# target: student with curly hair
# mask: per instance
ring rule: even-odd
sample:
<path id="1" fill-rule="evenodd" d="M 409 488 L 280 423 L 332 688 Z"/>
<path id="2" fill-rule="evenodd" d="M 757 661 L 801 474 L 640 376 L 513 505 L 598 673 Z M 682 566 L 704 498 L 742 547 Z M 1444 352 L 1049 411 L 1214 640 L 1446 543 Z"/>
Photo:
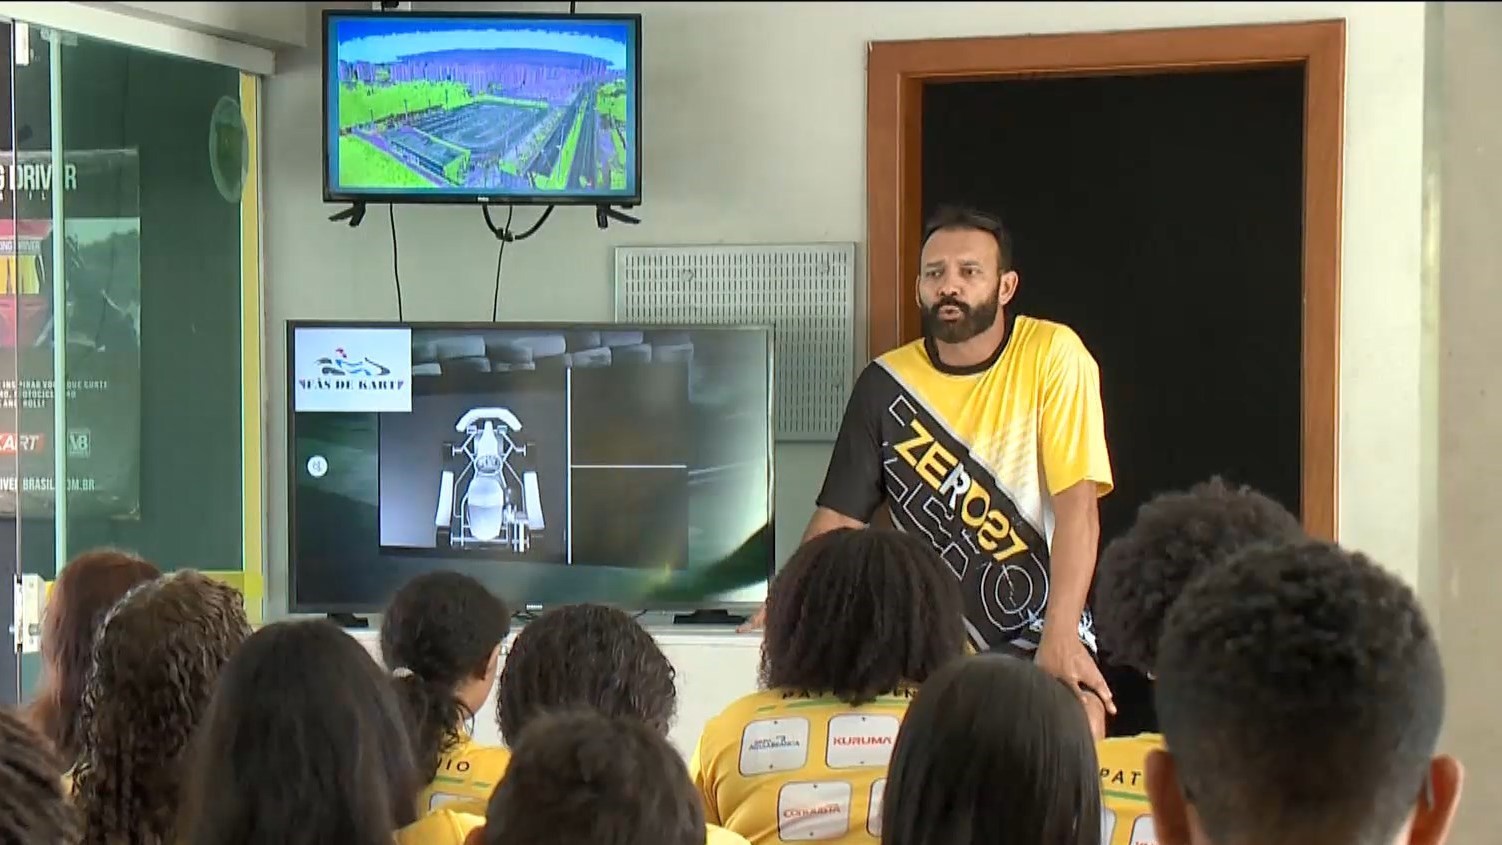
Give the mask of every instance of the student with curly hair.
<path id="1" fill-rule="evenodd" d="M 386 610 L 380 637 L 382 657 L 392 672 L 393 683 L 403 708 L 417 765 L 427 785 L 418 798 L 420 808 L 428 809 L 453 800 L 486 801 L 506 768 L 508 753 L 505 748 L 481 746 L 472 740 L 472 720 L 495 685 L 501 645 L 509 633 L 509 613 L 505 604 L 471 576 L 440 570 L 413 578 L 397 593 Z"/>
<path id="2" fill-rule="evenodd" d="M 705 840 L 704 812 L 688 778 L 682 758 L 657 729 L 631 716 L 612 717 L 587 710 L 540 716 L 527 725 L 515 747 L 510 770 L 490 800 L 483 833 L 473 837 L 477 845 L 582 845 L 587 842 L 617 845 L 702 845 Z"/>
<path id="3" fill-rule="evenodd" d="M 1363 556 L 1320 541 L 1251 548 L 1194 578 L 1168 612 L 1155 660 L 1155 696 L 1167 748 L 1151 754 L 1146 772 L 1158 841 L 1164 845 L 1438 845 L 1445 841 L 1461 793 L 1462 768 L 1454 758 L 1436 753 L 1445 706 L 1444 674 L 1435 638 L 1411 589 Z"/>
<path id="4" fill-rule="evenodd" d="M 82 742 L 74 780 L 75 799 L 84 820 L 83 845 L 172 845 L 188 743 L 207 708 L 222 668 L 250 632 L 240 592 L 195 571 L 185 570 L 139 585 L 119 601 L 107 615 L 97 636 L 81 709 Z"/>
<path id="5" fill-rule="evenodd" d="M 418 820 L 415 798 L 421 783 L 406 733 L 402 711 L 386 674 L 356 640 L 325 620 L 273 623 L 252 635 L 226 666 L 194 746 L 192 775 L 184 802 L 183 845 L 394 845 L 429 845 L 458 845 L 482 819 L 441 811 Z"/>
<path id="6" fill-rule="evenodd" d="M 677 711 L 676 670 L 651 635 L 622 610 L 595 604 L 578 604 L 553 608 L 521 628 L 512 643 L 498 681 L 497 718 L 499 729 L 508 744 L 517 744 L 532 723 L 549 714 L 581 710 L 640 723 L 665 740 Z M 713 825 L 700 829 L 709 845 L 745 845 L 745 839 Z M 468 805 L 454 804 L 454 808 L 469 811 Z"/>
<path id="7" fill-rule="evenodd" d="M 1087 718 L 1066 686 L 1029 662 L 992 652 L 952 662 L 929 679 L 918 692 L 899 733 L 885 786 L 879 828 L 884 845 L 1101 845 L 1100 787 L 1093 741 Z"/>
<path id="8" fill-rule="evenodd" d="M 891 752 L 914 689 L 947 663 L 964 655 L 966 638 L 959 582 L 926 542 L 897 531 L 878 529 L 837 529 L 814 538 L 800 548 L 772 582 L 766 606 L 761 675 L 763 690 L 734 702 L 706 725 L 689 768 L 704 797 L 708 818 L 758 844 L 811 839 L 849 843 L 874 843 L 880 840 L 880 793 Z"/>
<path id="9" fill-rule="evenodd" d="M 550 609 L 522 627 L 513 641 L 501 671 L 497 691 L 497 725 L 507 744 L 514 744 L 531 721 L 544 713 L 585 708 L 612 717 L 628 717 L 641 721 L 666 736 L 676 713 L 676 671 L 654 639 L 623 610 L 594 604 L 575 604 Z"/>
<path id="10" fill-rule="evenodd" d="M 63 784 L 61 767 L 47 740 L 16 715 L 0 709 L 0 843 L 14 843 L 18 845 L 72 845 L 78 838 L 78 823 Z"/>
<path id="11" fill-rule="evenodd" d="M 1103 651 L 1152 678 L 1156 670 L 1159 638 L 1169 609 L 1191 579 L 1250 546 L 1303 539 L 1304 532 L 1297 518 L 1274 500 L 1248 487 L 1231 485 L 1217 477 L 1184 490 L 1161 494 L 1142 506 L 1133 525 L 1109 544 L 1102 553 L 1097 574 L 1096 623 Z M 1098 744 L 1108 845 L 1124 845 L 1143 840 L 1134 833 L 1151 829 L 1144 770 L 1148 754 L 1163 743 L 1161 735 L 1147 733 L 1107 739 Z"/>
<path id="12" fill-rule="evenodd" d="M 1095 619 L 1102 649 L 1114 659 L 1150 676 L 1154 673 L 1158 642 L 1168 610 L 1194 576 L 1251 545 L 1300 539 L 1306 536 L 1297 517 L 1276 501 L 1250 487 L 1231 484 L 1218 476 L 1184 490 L 1160 494 L 1141 506 L 1131 527 L 1106 545 L 1097 568 Z"/>
<path id="13" fill-rule="evenodd" d="M 130 589 L 162 574 L 153 564 L 125 552 L 103 549 L 81 554 L 66 565 L 52 586 L 45 611 L 41 643 L 42 673 L 40 688 L 26 714 L 34 726 L 49 740 L 66 767 L 71 767 L 79 753 L 80 737 L 79 709 L 90 665 L 95 635 L 107 611 Z"/>

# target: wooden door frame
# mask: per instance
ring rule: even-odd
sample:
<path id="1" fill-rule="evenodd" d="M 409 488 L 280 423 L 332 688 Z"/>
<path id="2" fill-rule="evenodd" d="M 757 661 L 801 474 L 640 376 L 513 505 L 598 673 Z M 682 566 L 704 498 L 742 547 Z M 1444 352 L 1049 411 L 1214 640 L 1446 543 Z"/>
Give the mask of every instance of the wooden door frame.
<path id="1" fill-rule="evenodd" d="M 1314 536 L 1335 540 L 1337 527 L 1339 321 L 1345 22 L 1337 21 L 1023 36 L 871 42 L 867 70 L 867 210 L 868 342 L 873 357 L 918 336 L 920 323 L 914 293 L 922 223 L 922 96 L 925 83 L 1103 75 L 1130 75 L 1300 65 L 1306 68 L 1302 341 L 1301 490 L 1303 526 Z"/>

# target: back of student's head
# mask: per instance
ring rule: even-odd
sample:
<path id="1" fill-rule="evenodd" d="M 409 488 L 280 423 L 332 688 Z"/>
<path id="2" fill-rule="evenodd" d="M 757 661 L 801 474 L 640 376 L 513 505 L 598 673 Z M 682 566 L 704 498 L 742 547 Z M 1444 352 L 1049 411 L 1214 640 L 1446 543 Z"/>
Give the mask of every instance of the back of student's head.
<path id="1" fill-rule="evenodd" d="M 395 829 L 413 822 L 419 785 L 399 706 L 382 670 L 360 644 L 328 621 L 311 620 L 272 624 L 255 632 L 226 666 L 194 747 L 192 771 L 184 804 L 185 845 L 311 845 L 336 842 L 351 845 L 390 845 Z"/>
<path id="2" fill-rule="evenodd" d="M 952 662 L 924 683 L 908 710 L 894 748 L 883 803 L 882 842 L 888 845 L 1100 845 L 1101 820 L 1099 770 L 1090 728 L 1076 698 L 1063 684 L 1027 661 L 1004 655 L 984 654 Z"/>
<path id="3" fill-rule="evenodd" d="M 514 639 L 499 676 L 497 699 L 498 729 L 509 744 L 517 739 L 532 720 L 545 712 L 572 709 L 589 709 L 607 716 L 637 719 L 666 735 L 676 712 L 676 672 L 653 638 L 624 611 L 600 605 L 578 604 L 550 609 L 522 627 Z"/>
<path id="4" fill-rule="evenodd" d="M 894 530 L 873 529 L 839 529 L 814 538 L 799 548 L 771 583 L 767 603 L 760 674 L 763 686 L 812 694 L 831 694 L 853 704 L 862 704 L 907 684 L 920 684 L 944 664 L 964 653 L 963 605 L 957 578 L 926 542 Z"/>
<path id="5" fill-rule="evenodd" d="M 410 737 L 418 766 L 429 780 L 436 774 L 442 754 L 454 748 L 461 738 L 462 725 L 477 710 L 489 685 L 494 682 L 499 647 L 509 632 L 509 614 L 505 604 L 475 579 L 457 572 L 439 571 L 416 576 L 397 593 L 386 610 L 380 637 L 382 655 L 407 717 Z M 472 686 L 478 701 L 466 701 L 466 694 Z"/>
<path id="6" fill-rule="evenodd" d="M 1094 617 L 1102 648 L 1113 660 L 1153 675 L 1161 629 L 1170 606 L 1194 576 L 1250 545 L 1301 539 L 1305 534 L 1297 518 L 1280 504 L 1250 487 L 1230 485 L 1218 477 L 1185 490 L 1159 494 L 1140 508 L 1131 527 L 1108 544 L 1100 556 L 1095 579 Z"/>
<path id="7" fill-rule="evenodd" d="M 173 841 L 179 792 L 190 738 L 206 711 L 222 667 L 250 633 L 240 592 L 189 569 L 138 585 L 110 610 L 98 634 L 81 710 L 83 737 L 75 779 L 75 795 L 84 821 L 84 843 L 128 842 L 151 845 Z"/>
<path id="8" fill-rule="evenodd" d="M 63 788 L 61 764 L 44 738 L 14 714 L 0 709 L 0 843 L 23 845 L 70 845 L 77 841 L 78 826 L 73 808 Z"/>
<path id="9" fill-rule="evenodd" d="M 703 807 L 682 758 L 661 733 L 635 717 L 607 717 L 593 710 L 546 714 L 528 725 L 515 745 L 506 775 L 489 800 L 483 845 L 583 845 L 588 842 L 615 845 L 703 845 L 706 833 Z"/>
<path id="10" fill-rule="evenodd" d="M 71 766 L 79 751 L 79 709 L 91 661 L 95 635 L 107 611 L 132 588 L 161 574 L 153 564 L 124 552 L 102 548 L 73 558 L 58 576 L 51 590 L 44 616 L 41 646 L 43 675 L 40 689 L 30 711 L 30 719 L 51 742 L 65 766 Z"/>
<path id="11" fill-rule="evenodd" d="M 1150 758 L 1148 781 L 1161 842 L 1187 842 L 1191 815 L 1203 826 L 1202 840 L 1224 845 L 1381 845 L 1393 842 L 1418 806 L 1425 814 L 1418 827 L 1432 831 L 1437 807 L 1446 823 L 1458 786 L 1458 770 L 1433 760 L 1446 698 L 1440 659 L 1433 635 L 1411 590 L 1363 556 L 1319 541 L 1250 548 L 1195 578 L 1169 612 L 1160 643 L 1155 698 L 1169 753 Z M 1435 807 L 1422 807 L 1425 789 L 1438 789 Z"/>

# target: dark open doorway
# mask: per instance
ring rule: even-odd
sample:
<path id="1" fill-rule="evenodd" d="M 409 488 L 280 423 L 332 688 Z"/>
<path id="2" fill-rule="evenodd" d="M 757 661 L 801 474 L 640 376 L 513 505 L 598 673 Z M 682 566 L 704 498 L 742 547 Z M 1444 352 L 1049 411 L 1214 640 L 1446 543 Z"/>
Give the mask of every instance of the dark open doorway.
<path id="1" fill-rule="evenodd" d="M 1182 486 L 1216 472 L 1265 489 L 1299 511 L 1310 534 L 1336 540 L 1336 453 L 1344 24 L 1328 22 L 874 43 L 867 72 L 868 336 L 873 357 L 919 335 L 914 292 L 922 218 L 934 203 L 970 202 L 1002 212 L 1017 236 L 1022 285 L 1016 310 L 1069 323 L 1100 359 L 1118 488 L 1103 507 L 1103 533 L 1108 537 L 1128 523 L 1139 503 L 1160 489 Z M 1145 679 L 1111 673 L 1124 711 L 1112 733 L 1152 727 Z M 947 159 L 971 154 L 970 166 L 947 169 Z"/>
<path id="2" fill-rule="evenodd" d="M 943 203 L 964 203 L 1000 213 L 1013 233 L 1021 283 L 1013 311 L 1063 322 L 1077 331 L 1099 361 L 1116 489 L 1101 505 L 1102 537 L 1110 539 L 1129 525 L 1138 506 L 1159 491 L 1180 489 L 1214 474 L 1264 490 L 1296 513 L 1300 511 L 1303 67 L 1294 66 L 1238 71 L 928 84 L 923 95 L 922 190 L 925 215 Z M 1125 706 L 1117 730 L 1151 728 L 1142 679 L 1113 671 Z"/>

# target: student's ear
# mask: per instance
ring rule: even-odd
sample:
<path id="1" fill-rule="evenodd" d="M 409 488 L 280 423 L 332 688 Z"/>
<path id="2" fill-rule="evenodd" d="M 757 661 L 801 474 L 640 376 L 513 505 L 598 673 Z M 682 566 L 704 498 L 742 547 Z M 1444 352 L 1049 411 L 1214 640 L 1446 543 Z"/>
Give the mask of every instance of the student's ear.
<path id="1" fill-rule="evenodd" d="M 464 841 L 464 845 L 483 845 L 485 828 L 485 825 L 479 825 L 471 830 L 467 835 Z"/>
<path id="2" fill-rule="evenodd" d="M 1461 796 L 1464 774 L 1462 765 L 1455 758 L 1448 755 L 1439 755 L 1430 762 L 1426 785 L 1418 800 L 1408 838 L 1409 845 L 1441 845 L 1447 840 L 1452 822 Z"/>
<path id="3" fill-rule="evenodd" d="M 1150 804 L 1154 827 L 1159 845 L 1190 845 L 1192 840 L 1191 833 L 1190 810 L 1178 777 L 1175 760 L 1168 750 L 1156 749 L 1149 752 L 1145 762 L 1146 789 Z"/>
<path id="4" fill-rule="evenodd" d="M 500 658 L 502 645 L 498 643 L 493 649 L 486 664 L 486 670 L 482 678 L 487 684 L 494 682 L 499 674 Z"/>

